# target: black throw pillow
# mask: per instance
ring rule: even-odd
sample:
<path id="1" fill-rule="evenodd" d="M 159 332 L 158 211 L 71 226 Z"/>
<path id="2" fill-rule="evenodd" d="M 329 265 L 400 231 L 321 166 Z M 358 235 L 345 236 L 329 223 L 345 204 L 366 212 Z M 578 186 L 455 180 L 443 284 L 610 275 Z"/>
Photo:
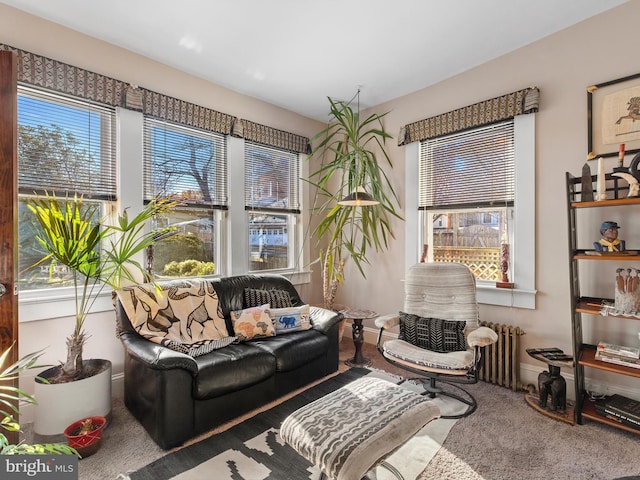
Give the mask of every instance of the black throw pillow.
<path id="1" fill-rule="evenodd" d="M 258 289 L 244 288 L 244 307 L 246 308 L 260 306 L 269 303 L 271 308 L 283 308 L 292 307 L 292 301 L 289 292 L 277 289 L 263 290 Z"/>
<path id="2" fill-rule="evenodd" d="M 457 351 L 463 351 L 467 349 L 466 340 L 464 335 L 464 331 L 466 324 L 464 321 L 450 321 L 433 318 L 424 318 L 417 315 L 400 312 L 400 330 L 399 339 L 425 349 L 442 353 Z"/>

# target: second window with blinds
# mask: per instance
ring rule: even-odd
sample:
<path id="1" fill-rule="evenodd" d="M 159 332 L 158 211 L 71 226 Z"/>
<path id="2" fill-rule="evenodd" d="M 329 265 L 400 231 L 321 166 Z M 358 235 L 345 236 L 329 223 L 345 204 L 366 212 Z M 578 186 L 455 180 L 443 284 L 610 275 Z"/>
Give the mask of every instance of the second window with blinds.
<path id="1" fill-rule="evenodd" d="M 458 262 L 467 265 L 479 281 L 497 282 L 502 280 L 502 248 L 513 243 L 515 174 L 514 122 L 510 121 L 423 141 L 420 146 L 420 162 L 419 205 L 423 218 L 424 238 L 429 246 L 428 259 L 437 262 Z"/>
<path id="2" fill-rule="evenodd" d="M 227 157 L 225 136 L 219 134 L 145 117 L 144 124 L 144 201 L 148 203 L 153 197 L 171 195 L 180 201 L 180 206 L 169 214 L 156 218 L 156 227 L 173 227 L 172 231 L 157 241 L 149 255 L 149 263 L 157 278 L 183 277 L 212 275 L 216 273 L 216 263 L 220 261 L 221 229 L 222 212 L 227 209 Z"/>
<path id="3" fill-rule="evenodd" d="M 299 177 L 299 155 L 293 152 L 266 146 L 245 140 L 245 208 L 247 215 L 249 238 L 249 271 L 278 270 L 292 268 L 295 262 L 295 227 L 300 210 L 298 189 Z"/>

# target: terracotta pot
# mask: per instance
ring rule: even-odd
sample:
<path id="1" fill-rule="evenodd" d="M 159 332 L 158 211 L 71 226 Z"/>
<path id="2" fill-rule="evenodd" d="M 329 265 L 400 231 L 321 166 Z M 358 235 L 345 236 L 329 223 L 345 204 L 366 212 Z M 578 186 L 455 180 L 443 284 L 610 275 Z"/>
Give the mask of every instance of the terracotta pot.
<path id="1" fill-rule="evenodd" d="M 64 433 L 69 447 L 75 448 L 80 454 L 84 458 L 96 452 L 100 446 L 103 429 L 107 422 L 106 418 L 101 416 L 92 416 L 76 421 L 65 428 Z M 91 430 L 86 433 L 79 433 L 86 421 L 91 421 Z"/>

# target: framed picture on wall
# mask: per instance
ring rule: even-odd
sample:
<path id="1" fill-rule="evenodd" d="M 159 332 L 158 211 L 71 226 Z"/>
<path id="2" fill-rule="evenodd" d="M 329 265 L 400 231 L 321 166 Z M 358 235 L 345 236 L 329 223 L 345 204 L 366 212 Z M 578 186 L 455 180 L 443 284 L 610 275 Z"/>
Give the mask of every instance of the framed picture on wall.
<path id="1" fill-rule="evenodd" d="M 625 154 L 634 154 L 640 151 L 640 73 L 637 74 L 591 86 L 587 88 L 588 124 L 588 159 L 593 159 L 601 157 L 617 156 L 620 144 L 625 144 Z"/>

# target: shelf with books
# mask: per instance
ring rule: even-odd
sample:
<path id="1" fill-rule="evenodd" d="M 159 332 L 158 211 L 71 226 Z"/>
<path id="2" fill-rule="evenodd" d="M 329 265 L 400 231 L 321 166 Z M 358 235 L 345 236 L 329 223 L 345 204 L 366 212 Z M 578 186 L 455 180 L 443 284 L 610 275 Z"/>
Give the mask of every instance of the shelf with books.
<path id="1" fill-rule="evenodd" d="M 582 402 L 582 409 L 581 413 L 583 417 L 611 426 L 633 433 L 640 435 L 640 430 L 626 425 L 616 419 L 600 415 L 595 408 L 595 403 L 589 399 L 586 393 Z"/>
<path id="2" fill-rule="evenodd" d="M 596 347 L 593 345 L 583 345 L 583 347 L 578 363 L 580 365 L 629 376 L 640 378 L 640 369 L 601 361 L 596 359 Z"/>

